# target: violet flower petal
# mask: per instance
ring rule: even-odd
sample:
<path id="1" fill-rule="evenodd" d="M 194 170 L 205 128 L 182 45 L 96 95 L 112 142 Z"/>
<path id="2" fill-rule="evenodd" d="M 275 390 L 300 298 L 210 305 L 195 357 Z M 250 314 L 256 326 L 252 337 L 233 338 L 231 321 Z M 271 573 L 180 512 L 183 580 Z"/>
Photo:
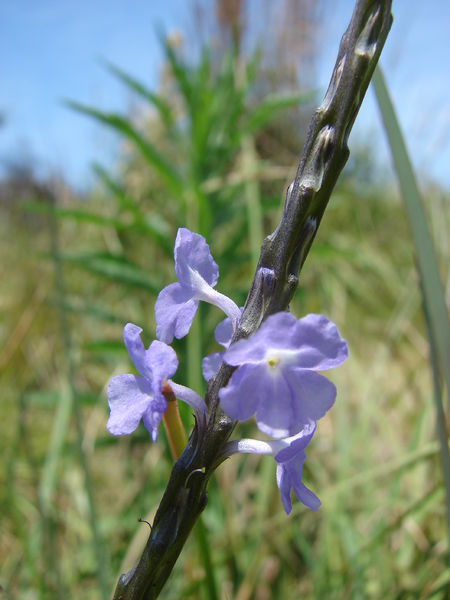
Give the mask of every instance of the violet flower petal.
<path id="1" fill-rule="evenodd" d="M 154 398 L 152 402 L 152 411 L 166 412 L 167 407 L 167 403 L 162 393 L 162 389 L 163 379 L 168 379 L 174 375 L 178 367 L 178 360 L 175 352 L 171 347 L 160 341 L 154 340 L 151 344 L 148 351 L 148 358 L 151 365 L 152 373 L 152 385 L 154 394 Z"/>
<path id="2" fill-rule="evenodd" d="M 219 322 L 215 329 L 215 333 L 214 336 L 217 343 L 221 345 L 225 348 L 228 348 L 229 344 L 230 344 L 233 333 L 233 326 L 230 318 L 228 317 Z"/>
<path id="3" fill-rule="evenodd" d="M 202 363 L 202 373 L 205 380 L 208 381 L 216 375 L 220 368 L 223 362 L 223 352 L 219 353 L 213 353 L 203 358 Z"/>
<path id="4" fill-rule="evenodd" d="M 184 337 L 188 332 L 200 300 L 204 301 L 219 307 L 232 321 L 235 328 L 241 316 L 240 310 L 231 299 L 212 288 L 218 280 L 218 267 L 211 255 L 208 245 L 203 237 L 184 228 L 180 228 L 177 233 L 174 250 L 175 269 L 179 282 L 168 286 L 161 291 L 155 303 L 155 313 L 157 328 L 157 337 L 162 341 L 170 343 L 174 336 L 178 338 Z"/>
<path id="5" fill-rule="evenodd" d="M 174 283 L 165 287 L 158 296 L 155 304 L 156 334 L 159 340 L 166 343 L 172 342 L 174 335 L 178 340 L 187 335 L 198 307 L 199 301 L 193 298 L 190 290 L 183 287 L 178 283 Z"/>
<path id="6" fill-rule="evenodd" d="M 302 481 L 303 466 L 307 456 L 303 450 L 298 455 L 286 463 L 277 464 L 277 472 L 276 474 L 277 484 L 279 488 L 282 502 L 286 514 L 290 514 L 292 507 L 290 493 L 292 488 L 299 501 L 315 512 L 321 505 L 320 499 L 304 485 Z"/>
<path id="7" fill-rule="evenodd" d="M 175 271 L 179 281 L 184 287 L 195 289 L 195 285 L 192 281 L 192 273 L 197 272 L 204 279 L 206 283 L 213 287 L 217 283 L 218 275 L 218 267 L 213 258 L 206 240 L 200 235 L 192 232 L 185 228 L 180 228 L 177 233 L 174 250 L 175 266 Z"/>
<path id="8" fill-rule="evenodd" d="M 162 415 L 164 411 L 154 410 L 150 407 L 144 414 L 142 418 L 144 425 L 151 435 L 153 443 L 157 441 L 159 425 L 162 419 Z"/>
<path id="9" fill-rule="evenodd" d="M 145 348 L 140 336 L 143 329 L 132 323 L 128 323 L 124 326 L 123 337 L 126 348 L 134 365 L 141 375 L 151 380 L 151 370 L 149 366 L 147 352 L 148 352 Z"/>
<path id="10" fill-rule="evenodd" d="M 296 357 L 295 363 L 298 367 L 322 371 L 337 367 L 345 361 L 348 357 L 348 349 L 345 340 L 341 337 L 335 324 L 324 316 L 320 314 L 309 314 L 298 320 L 292 333 L 292 337 L 290 343 L 294 348 L 298 348 L 298 353 Z"/>
<path id="11" fill-rule="evenodd" d="M 289 313 L 283 312 L 270 316 L 254 334 L 231 345 L 224 353 L 224 362 L 238 367 L 225 388 L 218 393 L 225 412 L 230 416 L 242 420 L 248 418 L 250 407 L 255 406 L 257 424 L 260 430 L 274 437 L 284 437 L 296 434 L 311 421 L 315 421 L 322 417 L 333 404 L 336 396 L 336 387 L 324 377 L 317 374 L 314 370 L 335 367 L 347 358 L 347 344 L 340 336 L 335 325 L 321 315 L 311 315 L 299 320 Z M 260 378 L 253 377 L 250 383 L 246 381 L 246 376 L 253 373 L 256 368 Z"/>
<path id="12" fill-rule="evenodd" d="M 152 388 L 149 382 L 144 378 L 140 376 L 127 374 L 112 377 L 108 384 L 107 391 L 108 403 L 110 410 L 110 415 L 106 426 L 109 432 L 114 435 L 124 435 L 132 433 L 137 427 L 143 415 L 149 406 L 153 396 Z"/>
<path id="13" fill-rule="evenodd" d="M 222 408 L 231 418 L 242 421 L 248 419 L 253 415 L 257 408 L 259 400 L 258 394 L 254 392 L 259 386 L 260 381 L 265 378 L 265 365 L 244 365 L 233 373 L 227 386 L 219 390 L 219 397 Z"/>
<path id="14" fill-rule="evenodd" d="M 284 510 L 288 515 L 292 510 L 291 497 L 291 490 L 293 490 L 300 502 L 315 512 L 320 506 L 320 500 L 302 483 L 303 465 L 306 459 L 305 448 L 311 440 L 317 425 L 311 421 L 297 435 L 286 438 L 272 441 L 265 441 L 250 439 L 235 440 L 226 444 L 224 448 L 223 459 L 237 452 L 241 453 L 271 455 L 275 458 L 277 465 L 276 477 Z"/>
<path id="15" fill-rule="evenodd" d="M 314 421 L 310 421 L 298 434 L 284 439 L 271 442 L 274 453 L 275 460 L 279 463 L 287 462 L 294 457 L 301 451 L 304 450 L 311 440 L 316 430 L 316 424 Z"/>
<path id="16" fill-rule="evenodd" d="M 309 420 L 316 421 L 323 417 L 332 406 L 335 400 L 337 391 L 335 385 L 325 377 L 313 371 L 296 368 L 285 369 L 283 371 L 284 378 L 288 383 L 291 390 L 295 390 L 291 397 L 294 405 L 293 412 L 292 435 L 301 428 L 308 424 Z"/>
<path id="17" fill-rule="evenodd" d="M 298 320 L 291 314 L 286 312 L 280 312 L 268 317 L 258 330 L 247 339 L 240 340 L 231 346 L 227 351 L 224 358 L 227 363 L 235 366 L 246 363 L 255 363 L 263 360 L 268 350 L 281 351 L 281 357 L 290 363 L 302 368 L 318 370 L 325 370 L 338 366 L 348 358 L 347 344 L 339 335 L 336 325 L 322 315 L 310 314 Z"/>
<path id="18" fill-rule="evenodd" d="M 263 375 L 255 383 L 253 393 L 259 397 L 259 401 L 256 411 L 256 420 L 258 428 L 264 433 L 275 438 L 284 438 L 298 432 L 304 423 L 300 424 L 297 415 L 297 398 L 288 384 L 281 371 L 273 375 L 267 373 L 266 368 Z"/>

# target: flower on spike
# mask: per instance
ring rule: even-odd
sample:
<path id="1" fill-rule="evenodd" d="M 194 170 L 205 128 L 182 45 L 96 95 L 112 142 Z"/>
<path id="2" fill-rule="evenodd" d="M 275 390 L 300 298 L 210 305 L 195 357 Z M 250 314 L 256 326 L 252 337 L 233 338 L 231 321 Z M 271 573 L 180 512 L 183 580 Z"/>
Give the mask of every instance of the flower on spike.
<path id="1" fill-rule="evenodd" d="M 276 478 L 285 514 L 290 514 L 292 508 L 291 499 L 291 490 L 293 490 L 298 500 L 311 510 L 317 511 L 321 504 L 319 498 L 302 482 L 303 466 L 306 459 L 305 449 L 313 437 L 316 427 L 315 422 L 311 421 L 295 436 L 273 441 L 263 441 L 251 439 L 245 439 L 229 442 L 224 450 L 224 455 L 229 456 L 234 453 L 239 453 L 272 455 L 277 463 Z"/>
<path id="2" fill-rule="evenodd" d="M 216 375 L 223 361 L 224 350 L 221 352 L 213 353 L 203 358 L 202 363 L 202 371 L 204 379 L 208 381 Z M 216 327 L 214 335 L 216 342 L 226 349 L 229 347 L 233 332 L 233 327 L 230 318 L 227 317 L 219 323 Z"/>
<path id="3" fill-rule="evenodd" d="M 177 233 L 174 250 L 175 271 L 179 281 L 169 285 L 162 290 L 158 296 L 155 305 L 156 328 L 157 338 L 166 343 L 170 343 L 174 337 L 180 339 L 188 333 L 197 309 L 200 300 L 213 304 L 223 310 L 231 320 L 234 328 L 240 317 L 240 311 L 233 301 L 214 289 L 218 279 L 218 267 L 211 255 L 208 245 L 203 237 L 185 228 L 180 228 Z"/>
<path id="4" fill-rule="evenodd" d="M 163 394 L 163 385 L 169 385 L 175 395 L 193 408 L 198 418 L 206 418 L 206 407 L 201 397 L 192 390 L 170 380 L 177 370 L 178 362 L 175 351 L 163 342 L 156 340 L 151 343 L 148 349 L 144 348 L 140 335 L 143 329 L 129 322 L 124 328 L 124 343 L 133 362 L 140 375 L 126 374 L 112 377 L 107 388 L 107 393 L 110 415 L 106 425 L 109 432 L 114 435 L 124 435 L 132 433 L 137 427 L 141 419 L 152 436 L 153 442 L 157 439 L 159 423 L 168 406 Z"/>
<path id="5" fill-rule="evenodd" d="M 347 344 L 339 334 L 336 325 L 322 315 L 310 314 L 299 320 L 287 312 L 281 312 L 270 316 L 254 334 L 231 345 L 224 353 L 224 361 L 239 368 L 234 371 L 227 386 L 218 392 L 223 411 L 235 420 L 245 421 L 255 414 L 259 429 L 274 438 L 281 438 L 298 434 L 310 421 L 317 422 L 333 405 L 336 395 L 336 388 L 328 379 L 316 372 L 336 367 L 348 358 Z"/>

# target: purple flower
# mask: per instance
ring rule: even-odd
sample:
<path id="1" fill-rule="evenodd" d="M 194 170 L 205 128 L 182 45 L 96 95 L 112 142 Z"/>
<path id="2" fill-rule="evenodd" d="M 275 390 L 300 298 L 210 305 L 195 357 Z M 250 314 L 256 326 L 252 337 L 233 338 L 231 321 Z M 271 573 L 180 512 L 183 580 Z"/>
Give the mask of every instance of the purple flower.
<path id="1" fill-rule="evenodd" d="M 161 291 L 155 303 L 156 333 L 159 340 L 168 343 L 172 341 L 174 336 L 179 339 L 183 337 L 188 333 L 200 300 L 216 305 L 228 315 L 235 327 L 240 317 L 239 309 L 232 300 L 213 289 L 217 282 L 218 276 L 218 268 L 210 253 L 209 246 L 201 235 L 192 232 L 185 228 L 180 228 L 177 233 L 174 250 L 175 270 L 179 282 L 170 284 Z"/>
<path id="2" fill-rule="evenodd" d="M 140 335 L 143 329 L 129 322 L 124 328 L 124 343 L 133 362 L 140 375 L 126 374 L 112 377 L 107 388 L 108 403 L 110 408 L 110 415 L 106 426 L 109 432 L 114 435 L 124 435 L 132 433 L 137 427 L 142 417 L 145 426 L 151 434 L 154 442 L 157 438 L 159 424 L 163 414 L 167 408 L 167 403 L 162 392 L 163 381 L 167 380 L 176 396 L 190 405 L 196 412 L 197 416 L 206 416 L 206 407 L 201 397 L 192 390 L 179 385 L 169 380 L 177 370 L 178 362 L 175 351 L 164 343 L 156 340 L 151 343 L 148 349 L 144 348 Z"/>
<path id="3" fill-rule="evenodd" d="M 277 463 L 276 479 L 285 513 L 290 514 L 292 508 L 291 499 L 291 489 L 293 490 L 299 501 L 315 512 L 320 507 L 321 503 L 318 497 L 306 487 L 302 481 L 303 465 L 306 459 L 305 449 L 312 438 L 317 425 L 311 421 L 297 435 L 287 438 L 269 442 L 250 439 L 245 439 L 228 443 L 223 454 L 227 456 L 237 452 L 245 453 L 273 455 Z"/>
<path id="4" fill-rule="evenodd" d="M 287 447 L 279 451 L 275 456 L 277 464 L 276 478 L 278 487 L 280 491 L 282 503 L 286 514 L 291 513 L 291 488 L 299 501 L 315 512 L 321 505 L 320 499 L 302 483 L 303 466 L 306 459 L 305 449 L 312 437 L 315 431 L 316 425 L 312 422 L 297 435 L 286 439 L 285 442 L 289 441 Z"/>
<path id="5" fill-rule="evenodd" d="M 239 367 L 233 374 L 227 386 L 219 391 L 219 396 L 222 408 L 231 418 L 243 421 L 255 414 L 258 427 L 262 431 L 275 438 L 295 435 L 311 421 L 318 421 L 333 405 L 336 395 L 336 388 L 328 379 L 316 372 L 333 368 L 345 361 L 348 356 L 347 344 L 340 336 L 336 326 L 322 315 L 311 314 L 299 320 L 287 312 L 281 312 L 268 317 L 258 330 L 247 339 L 240 340 L 227 349 L 223 359 L 230 365 Z"/>
<path id="6" fill-rule="evenodd" d="M 204 379 L 208 381 L 216 375 L 223 361 L 224 351 L 216 353 L 213 353 L 202 359 L 202 371 Z M 233 326 L 229 317 L 227 317 L 219 323 L 216 327 L 214 336 L 217 343 L 221 345 L 226 349 L 229 347 L 233 333 Z"/>

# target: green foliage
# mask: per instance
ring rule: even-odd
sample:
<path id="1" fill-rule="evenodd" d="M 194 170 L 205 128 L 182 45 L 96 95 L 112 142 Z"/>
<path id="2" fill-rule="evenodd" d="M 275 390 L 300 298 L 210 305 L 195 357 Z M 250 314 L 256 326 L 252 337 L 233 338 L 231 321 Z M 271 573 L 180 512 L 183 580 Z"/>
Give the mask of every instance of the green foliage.
<path id="1" fill-rule="evenodd" d="M 143 326 L 147 344 L 154 336 L 153 303 L 160 288 L 174 280 L 172 250 L 177 227 L 186 226 L 205 235 L 221 271 L 218 288 L 242 306 L 253 274 L 255 238 L 274 229 L 278 220 L 283 189 L 295 173 L 297 155 L 291 155 L 292 169 L 284 169 L 275 156 L 262 163 L 257 150 L 262 129 L 303 96 L 272 97 L 255 105 L 253 93 L 258 70 L 228 55 L 218 67 L 204 50 L 197 64 L 187 65 L 170 45 L 165 43 L 166 77 L 158 94 L 110 64 L 107 68 L 145 103 L 138 119 L 71 103 L 77 110 L 112 128 L 125 142 L 119 167 L 114 174 L 95 164 L 100 187 L 86 200 L 57 201 L 55 208 L 66 289 L 62 298 L 54 295 L 54 265 L 50 257 L 48 193 L 26 193 L 27 213 L 6 212 L 0 223 L 0 254 L 12 273 L 1 296 L 6 316 L 1 326 L 2 412 L 3 470 L 0 475 L 5 521 L 0 557 L 0 583 L 12 597 L 100 597 L 96 550 L 89 522 L 89 501 L 79 457 L 77 428 L 68 411 L 75 399 L 83 421 L 82 441 L 93 483 L 98 526 L 105 555 L 102 566 L 113 589 L 114 575 L 132 567 L 148 535 L 147 525 L 135 523 L 139 516 L 151 522 L 172 466 L 163 430 L 155 446 L 143 428 L 123 440 L 110 437 L 105 430 L 107 408 L 103 388 L 111 375 L 132 369 L 121 343 L 122 325 L 129 320 Z M 324 505 L 315 515 L 296 503 L 290 519 L 283 513 L 275 482 L 273 461 L 252 456 L 232 458 L 218 470 L 204 515 L 212 552 L 210 557 L 222 597 L 240 598 L 443 598 L 449 575 L 445 568 L 446 543 L 442 534 L 445 512 L 429 374 L 425 367 L 427 344 L 409 234 L 403 208 L 389 184 L 374 177 L 370 184 L 344 178 L 331 202 L 305 267 L 292 310 L 299 316 L 310 311 L 322 312 L 337 322 L 350 347 L 350 360 L 332 375 L 339 391 L 335 408 L 320 424 L 306 464 L 306 477 Z M 201 391 L 200 358 L 215 347 L 212 335 L 221 314 L 203 305 L 189 337 L 174 344 L 181 363 L 176 379 Z M 190 540 L 162 598 L 206 598 L 206 573 Z M 450 226 L 442 191 L 429 186 L 427 208 L 433 239 L 444 240 Z M 67 353 L 57 315 L 62 309 L 71 339 L 72 387 Z M 448 276 L 449 247 L 443 242 L 437 248 L 441 272 Z M 239 436 L 257 435 L 251 423 L 241 425 Z M 190 428 L 193 419 L 187 410 L 182 416 Z M 248 217 L 261 219 L 253 230 Z"/>

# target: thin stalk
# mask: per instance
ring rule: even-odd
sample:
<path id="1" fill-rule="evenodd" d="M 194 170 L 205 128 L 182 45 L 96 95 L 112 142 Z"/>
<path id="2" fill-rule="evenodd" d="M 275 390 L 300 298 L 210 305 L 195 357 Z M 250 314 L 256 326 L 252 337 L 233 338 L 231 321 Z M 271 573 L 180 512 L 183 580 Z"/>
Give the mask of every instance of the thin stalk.
<path id="1" fill-rule="evenodd" d="M 71 342 L 68 319 L 65 307 L 67 306 L 64 280 L 59 247 L 58 229 L 54 209 L 54 198 L 49 199 L 51 209 L 49 215 L 51 242 L 51 248 L 55 271 L 55 285 L 62 340 L 64 349 L 66 376 L 72 399 L 72 405 L 76 430 L 76 444 L 81 467 L 84 477 L 84 482 L 87 499 L 94 551 L 97 562 L 97 577 L 100 590 L 103 600 L 108 600 L 109 596 L 108 585 L 108 565 L 105 550 L 99 532 L 93 495 L 91 478 L 87 460 L 83 447 L 83 431 L 81 413 L 79 406 L 79 400 L 75 384 L 75 375 L 73 363 Z"/>
<path id="2" fill-rule="evenodd" d="M 233 337 L 233 342 L 250 334 L 258 328 L 263 318 L 275 312 L 286 310 L 297 288 L 299 273 L 307 256 L 337 180 L 349 156 L 347 140 L 392 24 L 391 0 L 357 0 L 349 25 L 342 38 L 327 94 L 313 116 L 294 182 L 289 186 L 281 220 L 276 230 L 264 240 L 255 274 L 239 326 Z M 220 463 L 221 451 L 236 425 L 234 421 L 222 413 L 219 403 L 219 390 L 227 384 L 232 372 L 232 366 L 222 365 L 216 377 L 209 382 L 205 400 L 210 412 L 206 429 L 198 425 L 193 429 L 185 449 L 173 468 L 167 486 L 155 517 L 149 539 L 138 563 L 133 569 L 119 578 L 114 597 L 115 600 L 153 600 L 158 597 L 192 529 L 206 505 L 208 481 Z"/>

